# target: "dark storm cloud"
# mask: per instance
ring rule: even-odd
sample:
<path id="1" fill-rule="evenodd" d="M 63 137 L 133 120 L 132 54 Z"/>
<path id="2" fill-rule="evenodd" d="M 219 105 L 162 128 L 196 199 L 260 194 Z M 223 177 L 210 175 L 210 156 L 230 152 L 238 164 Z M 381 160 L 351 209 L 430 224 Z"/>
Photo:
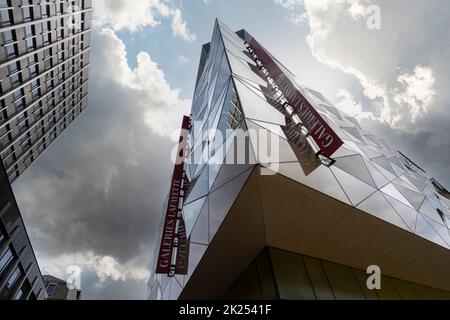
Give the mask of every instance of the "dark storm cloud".
<path id="1" fill-rule="evenodd" d="M 64 134 L 43 157 L 38 165 L 21 180 L 19 189 L 32 187 L 33 197 L 32 207 L 23 207 L 24 212 L 35 211 L 27 214 L 27 220 L 46 239 L 51 236 L 45 247 L 49 254 L 55 255 L 61 252 L 90 249 L 124 259 L 132 258 L 140 250 L 139 245 L 149 244 L 153 229 L 158 222 L 162 200 L 166 191 L 171 162 L 169 157 L 172 144 L 170 140 L 149 134 L 149 129 L 144 124 L 138 125 L 143 121 L 138 112 L 133 111 L 130 103 L 122 93 L 120 87 L 109 84 L 102 88 L 93 82 L 90 93 L 100 93 L 100 95 L 91 95 L 89 110 L 72 126 Z M 22 203 L 27 204 L 27 198 Z M 19 203 L 21 198 L 19 191 Z"/>
<path id="2" fill-rule="evenodd" d="M 160 220 L 163 201 L 167 192 L 172 166 L 171 151 L 174 144 L 169 137 L 156 133 L 162 125 L 167 132 L 176 127 L 186 101 L 178 100 L 178 92 L 171 89 L 165 81 L 163 72 L 157 68 L 148 55 L 141 54 L 138 70 L 128 69 L 123 45 L 110 30 L 97 30 L 93 32 L 89 97 L 89 107 L 50 147 L 32 167 L 18 181 L 15 186 L 17 199 L 24 215 L 29 232 L 42 269 L 64 274 L 67 264 L 81 265 L 83 276 L 92 280 L 84 282 L 90 292 L 84 297 L 107 298 L 126 297 L 127 282 L 132 288 L 141 288 L 128 297 L 137 297 L 136 293 L 144 286 Z M 110 293 L 113 288 L 124 292 Z M 99 282 L 99 272 L 104 274 Z"/>

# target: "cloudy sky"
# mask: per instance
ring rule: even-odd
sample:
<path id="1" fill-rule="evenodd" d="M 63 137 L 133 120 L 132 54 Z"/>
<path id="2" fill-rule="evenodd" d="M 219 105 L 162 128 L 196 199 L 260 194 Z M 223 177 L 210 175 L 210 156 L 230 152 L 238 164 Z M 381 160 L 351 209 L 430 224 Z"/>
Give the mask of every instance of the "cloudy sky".
<path id="1" fill-rule="evenodd" d="M 339 107 L 361 119 L 365 127 L 388 140 L 449 187 L 450 129 L 450 63 L 450 7 L 442 1 L 296 0 L 94 0 L 94 26 L 92 30 L 89 107 L 13 186 L 43 272 L 67 278 L 71 265 L 79 266 L 81 273 L 81 285 L 85 299 L 141 299 L 145 297 L 150 262 L 162 212 L 162 204 L 168 191 L 171 171 L 170 153 L 173 146 L 173 131 L 180 127 L 182 114 L 189 110 L 202 44 L 210 41 L 215 18 L 219 18 L 235 30 L 245 28 L 291 69 L 305 85 L 321 91 Z"/>

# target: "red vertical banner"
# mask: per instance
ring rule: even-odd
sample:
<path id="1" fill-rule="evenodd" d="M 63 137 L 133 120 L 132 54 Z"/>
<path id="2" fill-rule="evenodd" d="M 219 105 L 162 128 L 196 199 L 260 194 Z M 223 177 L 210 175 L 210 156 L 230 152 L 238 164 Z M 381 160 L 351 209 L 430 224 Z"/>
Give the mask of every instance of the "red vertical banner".
<path id="1" fill-rule="evenodd" d="M 175 160 L 175 164 L 169 196 L 163 230 L 159 254 L 156 269 L 156 274 L 170 274 L 172 271 L 174 247 L 178 219 L 181 217 L 180 208 L 184 175 L 184 162 L 186 154 L 187 141 L 190 124 L 190 118 L 185 115 L 182 125 L 182 130 L 179 141 L 177 157 Z"/>
<path id="2" fill-rule="evenodd" d="M 178 241 L 177 252 L 176 263 L 175 274 L 180 275 L 188 275 L 189 250 L 190 248 L 189 239 L 187 239 L 187 235 L 185 225 L 183 217 L 179 222 L 178 229 Z"/>
<path id="3" fill-rule="evenodd" d="M 286 74 L 276 62 L 260 44 L 253 38 L 248 44 L 264 66 L 272 79 L 274 80 L 278 88 L 283 94 L 295 113 L 300 119 L 324 155 L 330 158 L 343 144 L 343 142 L 330 126 Z"/>

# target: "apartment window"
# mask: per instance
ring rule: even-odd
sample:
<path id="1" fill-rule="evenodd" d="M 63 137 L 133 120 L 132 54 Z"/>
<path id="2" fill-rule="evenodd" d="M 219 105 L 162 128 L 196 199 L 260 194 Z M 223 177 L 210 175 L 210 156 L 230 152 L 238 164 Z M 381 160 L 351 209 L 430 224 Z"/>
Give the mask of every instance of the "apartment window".
<path id="1" fill-rule="evenodd" d="M 41 5 L 41 15 L 44 16 L 48 16 L 50 11 L 50 6 L 48 5 Z"/>
<path id="2" fill-rule="evenodd" d="M 53 294 L 56 288 L 56 284 L 50 284 L 47 286 L 47 290 L 46 288 L 48 296 L 51 297 Z"/>
<path id="3" fill-rule="evenodd" d="M 16 100 L 14 103 L 16 110 L 18 110 L 24 107 L 23 100 L 24 99 L 18 99 L 20 100 Z"/>
<path id="4" fill-rule="evenodd" d="M 43 22 L 42 25 L 42 32 L 44 33 L 49 31 L 49 22 Z"/>
<path id="5" fill-rule="evenodd" d="M 25 27 L 25 35 L 26 37 L 30 37 L 34 35 L 34 27 L 30 25 L 26 26 Z"/>
<path id="6" fill-rule="evenodd" d="M 42 106 L 42 101 L 40 101 L 39 104 L 35 104 L 33 108 L 33 112 L 40 111 L 40 109 Z"/>
<path id="7" fill-rule="evenodd" d="M 43 36 L 43 42 L 44 44 L 48 44 L 50 42 L 50 38 L 49 33 L 44 33 Z"/>
<path id="8" fill-rule="evenodd" d="M 45 80 L 46 82 L 50 80 L 52 80 L 53 76 L 53 71 L 50 72 L 45 75 Z"/>
<path id="9" fill-rule="evenodd" d="M 15 178 L 17 177 L 17 173 L 16 168 L 12 168 L 7 171 L 7 175 L 10 179 L 10 180 Z"/>
<path id="10" fill-rule="evenodd" d="M 34 66 L 29 67 L 29 72 L 31 76 L 37 75 L 38 73 L 38 69 L 37 65 L 32 65 Z"/>
<path id="11" fill-rule="evenodd" d="M 11 57 L 16 55 L 16 44 L 10 44 L 3 47 L 5 48 L 5 52 L 7 57 Z"/>
<path id="12" fill-rule="evenodd" d="M 10 79 L 11 86 L 13 86 L 17 84 L 21 81 L 20 78 L 19 73 L 16 73 L 14 74 L 9 77 Z"/>
<path id="13" fill-rule="evenodd" d="M 5 102 L 2 98 L 0 101 L 0 110 L 3 109 L 7 108 L 6 107 Z M 2 110 L 5 111 L 7 110 Z"/>
<path id="14" fill-rule="evenodd" d="M 6 43 L 12 42 L 15 41 L 15 32 L 14 30 L 10 30 L 2 33 L 3 42 Z"/>
<path id="15" fill-rule="evenodd" d="M 37 87 L 38 87 L 39 83 L 38 84 L 38 80 L 33 80 L 31 83 L 31 89 L 33 89 Z"/>
<path id="16" fill-rule="evenodd" d="M 42 117 L 42 115 L 40 110 L 38 110 L 33 113 L 35 119 L 38 120 Z"/>
<path id="17" fill-rule="evenodd" d="M 20 277 L 22 275 L 22 271 L 21 271 L 19 266 L 17 266 L 13 273 L 8 280 L 6 285 L 8 289 L 11 289 Z"/>
<path id="18" fill-rule="evenodd" d="M 13 259 L 14 258 L 13 254 L 10 249 L 9 247 L 4 254 L 3 252 L 3 254 L 0 259 L 0 276 L 5 271 Z"/>
<path id="19" fill-rule="evenodd" d="M 22 91 L 23 90 L 19 89 L 13 92 L 13 100 L 16 100 L 22 97 Z"/>
<path id="20" fill-rule="evenodd" d="M 17 72 L 20 68 L 19 62 L 16 62 L 12 63 L 8 65 L 9 73 L 10 74 Z"/>
<path id="21" fill-rule="evenodd" d="M 11 10 L 1 10 L 0 13 L 0 24 L 3 25 L 8 25 L 12 23 L 12 14 Z"/>
<path id="22" fill-rule="evenodd" d="M 34 50 L 34 39 L 32 38 L 29 38 L 25 39 L 27 50 Z"/>
<path id="23" fill-rule="evenodd" d="M 33 55 L 28 56 L 27 60 L 28 62 L 28 66 L 34 65 L 37 61 L 37 55 L 35 54 L 31 54 Z"/>
<path id="24" fill-rule="evenodd" d="M 23 122 L 19 122 L 18 125 L 19 132 L 22 132 L 26 130 L 27 129 L 27 125 L 26 121 L 21 121 Z M 24 148 L 28 145 L 23 145 L 26 143 L 22 143 L 24 144 L 21 144 L 22 148 Z M 27 143 L 28 141 L 28 137 L 26 141 Z"/>
<path id="25" fill-rule="evenodd" d="M 32 7 L 26 7 L 22 9 L 23 18 L 26 22 L 27 21 L 32 19 Z"/>
<path id="26" fill-rule="evenodd" d="M 34 101 L 40 98 L 39 89 L 35 89 L 37 90 L 32 91 L 32 100 Z"/>
<path id="27" fill-rule="evenodd" d="M 13 149 L 14 148 L 10 147 L 6 149 L 3 155 L 4 159 L 6 159 L 12 154 L 13 150 Z"/>
<path id="28" fill-rule="evenodd" d="M 51 89 L 52 87 L 53 89 L 53 80 L 51 79 L 47 81 L 46 84 L 47 90 Z"/>
<path id="29" fill-rule="evenodd" d="M 55 96 L 53 92 L 51 94 L 47 95 L 46 100 L 48 105 L 50 105 L 52 103 Z"/>
<path id="30" fill-rule="evenodd" d="M 21 300 L 25 299 L 25 295 L 22 289 L 22 287 L 17 293 L 14 298 L 14 300 Z"/>
<path id="31" fill-rule="evenodd" d="M 26 117 L 26 115 L 27 114 L 23 113 L 17 118 L 17 121 L 18 123 L 24 121 Z"/>

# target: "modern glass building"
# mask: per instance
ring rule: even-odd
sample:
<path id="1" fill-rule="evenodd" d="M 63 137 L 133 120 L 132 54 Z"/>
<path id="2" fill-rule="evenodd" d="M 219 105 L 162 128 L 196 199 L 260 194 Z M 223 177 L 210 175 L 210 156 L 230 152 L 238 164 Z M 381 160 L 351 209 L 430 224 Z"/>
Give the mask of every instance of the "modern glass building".
<path id="1" fill-rule="evenodd" d="M 89 53 L 90 45 L 91 11 L 91 0 L 64 0 L 60 1 L 22 0 L 0 0 L 0 155 L 12 183 L 87 106 Z"/>
<path id="2" fill-rule="evenodd" d="M 384 141 L 362 128 L 358 121 L 338 109 L 320 93 L 302 86 L 294 75 L 244 30 L 234 32 L 217 20 L 211 42 L 203 46 L 188 131 L 181 137 L 187 137 L 187 149 L 182 180 L 174 176 L 161 227 L 161 242 L 155 251 L 154 271 L 149 282 L 149 299 L 426 299 L 450 299 L 450 197 L 446 189 L 404 155 L 394 150 Z M 381 271 L 381 289 L 371 290 L 367 284 L 369 266 L 377 266 Z"/>

